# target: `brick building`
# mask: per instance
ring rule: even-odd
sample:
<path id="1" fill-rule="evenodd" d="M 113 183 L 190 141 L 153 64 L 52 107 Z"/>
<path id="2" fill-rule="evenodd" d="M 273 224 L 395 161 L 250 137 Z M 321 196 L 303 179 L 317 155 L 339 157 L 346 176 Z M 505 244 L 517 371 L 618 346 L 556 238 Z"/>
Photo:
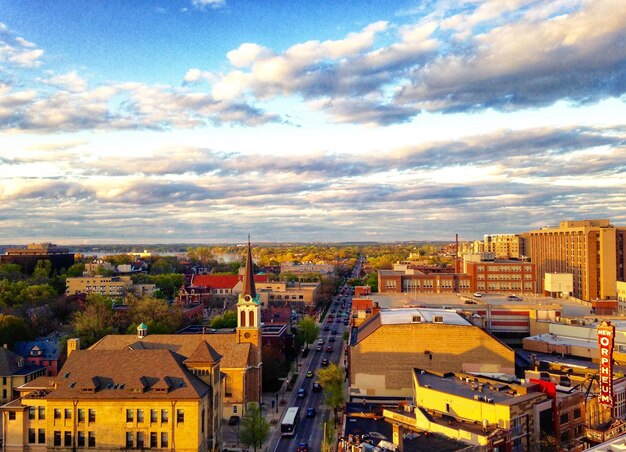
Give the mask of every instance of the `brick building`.
<path id="1" fill-rule="evenodd" d="M 456 273 L 444 273 L 440 272 L 432 273 L 424 273 L 418 270 L 410 269 L 401 271 L 393 270 L 378 270 L 378 293 L 449 293 L 470 292 L 470 279 L 468 275 Z"/>
<path id="2" fill-rule="evenodd" d="M 405 308 L 381 310 L 352 331 L 349 350 L 349 375 L 350 397 L 354 398 L 371 396 L 408 397 L 413 394 L 411 370 L 417 367 L 443 372 L 452 371 L 487 371 L 514 374 L 514 351 L 510 348 L 480 328 L 469 323 L 454 311 L 442 309 Z"/>
<path id="3" fill-rule="evenodd" d="M 526 253 L 535 265 L 535 278 L 538 283 L 537 291 L 543 290 L 543 280 L 546 273 L 569 273 L 573 275 L 573 296 L 588 301 L 596 299 L 616 299 L 617 295 L 616 281 L 624 281 L 626 273 L 626 227 L 614 227 L 607 218 L 594 220 L 570 221 L 562 221 L 558 227 L 548 227 L 524 233 Z"/>
<path id="4" fill-rule="evenodd" d="M 505 293 L 509 292 L 522 293 L 535 293 L 537 287 L 534 269 L 534 264 L 528 262 L 505 260 L 497 260 L 493 261 L 464 261 L 464 271 L 469 276 L 471 292 L 478 291 L 483 292 Z"/>

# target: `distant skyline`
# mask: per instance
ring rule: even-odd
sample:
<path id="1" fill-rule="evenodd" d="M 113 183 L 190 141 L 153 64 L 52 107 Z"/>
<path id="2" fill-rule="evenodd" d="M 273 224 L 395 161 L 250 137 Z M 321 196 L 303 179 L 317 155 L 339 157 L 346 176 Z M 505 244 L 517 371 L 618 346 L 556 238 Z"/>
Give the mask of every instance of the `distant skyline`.
<path id="1" fill-rule="evenodd" d="M 517 233 L 568 220 L 607 218 L 617 225 L 626 225 L 626 10 L 622 0 L 429 0 L 372 2 L 344 1 L 238 1 L 232 0 L 72 1 L 43 2 L 0 0 L 0 243 L 241 243 L 250 233 L 254 242 L 449 241 L 478 239 L 489 233 Z"/>

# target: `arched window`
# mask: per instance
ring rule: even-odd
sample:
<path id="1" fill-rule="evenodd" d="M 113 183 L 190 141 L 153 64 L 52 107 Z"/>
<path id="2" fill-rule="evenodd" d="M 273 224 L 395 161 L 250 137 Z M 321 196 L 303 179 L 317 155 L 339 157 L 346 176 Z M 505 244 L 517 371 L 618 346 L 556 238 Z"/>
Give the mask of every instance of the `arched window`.
<path id="1" fill-rule="evenodd" d="M 249 314 L 249 326 L 253 326 L 255 325 L 254 320 L 254 311 L 250 311 Z"/>
<path id="2" fill-rule="evenodd" d="M 245 327 L 245 312 L 243 309 L 240 313 L 240 327 Z"/>

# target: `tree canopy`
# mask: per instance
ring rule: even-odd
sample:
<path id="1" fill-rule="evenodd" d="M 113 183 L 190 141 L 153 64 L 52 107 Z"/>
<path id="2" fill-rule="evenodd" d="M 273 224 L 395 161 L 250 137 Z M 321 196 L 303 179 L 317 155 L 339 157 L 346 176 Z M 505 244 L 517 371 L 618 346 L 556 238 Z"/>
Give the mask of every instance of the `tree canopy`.
<path id="1" fill-rule="evenodd" d="M 0 314 L 0 346 L 7 344 L 11 348 L 18 341 L 31 339 L 31 335 L 29 327 L 27 323 L 23 318 L 9 315 Z"/>
<path id="2" fill-rule="evenodd" d="M 115 323 L 114 312 L 112 308 L 112 301 L 105 296 L 94 294 L 88 294 L 85 309 L 75 313 L 72 324 L 75 333 L 80 339 L 81 343 L 86 347 L 93 344 L 106 335 L 112 333 Z"/>
<path id="3" fill-rule="evenodd" d="M 320 329 L 315 319 L 307 315 L 302 318 L 297 324 L 297 329 L 308 349 L 308 344 L 313 343 L 317 339 L 319 335 Z"/>
<path id="4" fill-rule="evenodd" d="M 232 311 L 226 311 L 223 315 L 219 315 L 213 318 L 210 324 L 211 328 L 219 329 L 222 328 L 233 328 L 237 327 L 237 317 L 236 312 Z"/>
<path id="5" fill-rule="evenodd" d="M 239 439 L 245 446 L 252 447 L 255 452 L 257 447 L 260 448 L 267 439 L 269 435 L 269 425 L 267 421 L 263 416 L 260 408 L 258 404 L 254 402 L 248 403 L 246 413 L 242 419 L 239 431 Z"/>

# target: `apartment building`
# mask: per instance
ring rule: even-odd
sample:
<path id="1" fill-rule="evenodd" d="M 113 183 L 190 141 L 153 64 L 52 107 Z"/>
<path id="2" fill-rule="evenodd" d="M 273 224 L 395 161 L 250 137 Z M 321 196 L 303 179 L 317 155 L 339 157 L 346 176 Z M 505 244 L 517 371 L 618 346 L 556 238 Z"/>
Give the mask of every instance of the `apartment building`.
<path id="1" fill-rule="evenodd" d="M 484 235 L 484 245 L 482 251 L 486 252 L 493 253 L 497 259 L 518 259 L 522 257 L 523 253 L 523 240 L 521 236 L 516 234 L 491 234 L 489 235 Z"/>
<path id="2" fill-rule="evenodd" d="M 439 272 L 427 273 L 409 268 L 401 271 L 397 270 L 378 270 L 378 293 L 447 293 L 470 292 L 470 279 L 468 275 L 456 273 L 441 273 Z"/>
<path id="3" fill-rule="evenodd" d="M 464 271 L 469 277 L 471 291 L 503 293 L 511 292 L 518 293 L 532 293 L 536 292 L 536 282 L 534 268 L 534 264 L 527 262 L 506 260 L 484 261 L 470 261 L 464 260 Z"/>
<path id="4" fill-rule="evenodd" d="M 548 227 L 524 233 L 526 253 L 535 265 L 535 277 L 538 283 L 537 291 L 543 291 L 543 283 L 546 273 L 569 273 L 573 275 L 573 296 L 588 301 L 599 299 L 616 299 L 617 295 L 616 281 L 625 281 L 626 227 L 616 227 L 607 219 L 593 219 L 595 220 L 562 221 L 558 227 Z"/>
<path id="5" fill-rule="evenodd" d="M 134 285 L 130 276 L 86 276 L 84 277 L 68 277 L 66 280 L 66 290 L 65 294 L 68 296 L 84 293 L 85 294 L 94 293 L 114 298 L 122 298 L 128 293 L 134 293 L 138 296 L 152 296 L 156 290 L 156 285 L 152 284 L 144 284 Z"/>

